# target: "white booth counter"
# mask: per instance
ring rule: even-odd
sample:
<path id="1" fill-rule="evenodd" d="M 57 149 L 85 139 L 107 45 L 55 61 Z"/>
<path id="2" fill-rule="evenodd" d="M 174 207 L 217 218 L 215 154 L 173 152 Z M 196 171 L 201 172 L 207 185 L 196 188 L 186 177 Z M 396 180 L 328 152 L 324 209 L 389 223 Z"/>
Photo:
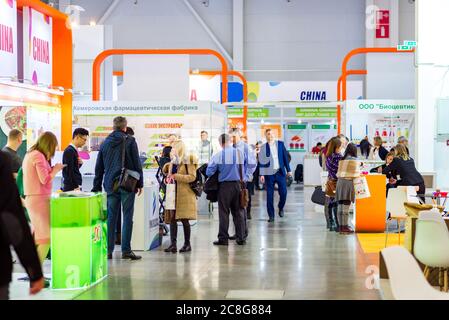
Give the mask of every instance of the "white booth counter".
<path id="1" fill-rule="evenodd" d="M 304 160 L 304 170 L 303 174 L 304 178 L 304 186 L 320 186 L 321 184 L 320 173 L 323 171 L 319 164 L 319 155 L 309 153 L 305 155 Z"/>
<path id="2" fill-rule="evenodd" d="M 142 195 L 140 197 L 136 197 L 134 212 L 134 227 L 132 237 L 132 249 L 138 251 L 144 251 L 156 249 L 162 244 L 162 234 L 160 234 L 159 223 L 159 185 L 152 183 L 144 187 Z"/>

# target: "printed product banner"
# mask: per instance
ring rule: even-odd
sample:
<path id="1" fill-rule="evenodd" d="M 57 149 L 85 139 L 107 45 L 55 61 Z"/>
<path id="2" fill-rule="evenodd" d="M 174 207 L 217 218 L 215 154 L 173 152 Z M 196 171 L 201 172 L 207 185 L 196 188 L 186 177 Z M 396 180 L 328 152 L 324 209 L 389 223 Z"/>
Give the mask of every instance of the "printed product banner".
<path id="1" fill-rule="evenodd" d="M 23 46 L 24 68 L 24 79 L 31 80 L 33 84 L 37 84 L 52 85 L 52 18 L 34 10 L 28 7 L 23 7 Z"/>
<path id="2" fill-rule="evenodd" d="M 0 77 L 17 77 L 18 73 L 17 61 L 17 7 L 16 0 L 0 0 Z"/>
<path id="3" fill-rule="evenodd" d="M 308 144 L 308 133 L 306 124 L 299 124 L 297 125 L 287 125 L 287 129 L 285 132 L 286 137 L 285 138 L 285 142 L 286 146 L 290 152 L 303 152 L 307 151 L 309 147 Z"/>

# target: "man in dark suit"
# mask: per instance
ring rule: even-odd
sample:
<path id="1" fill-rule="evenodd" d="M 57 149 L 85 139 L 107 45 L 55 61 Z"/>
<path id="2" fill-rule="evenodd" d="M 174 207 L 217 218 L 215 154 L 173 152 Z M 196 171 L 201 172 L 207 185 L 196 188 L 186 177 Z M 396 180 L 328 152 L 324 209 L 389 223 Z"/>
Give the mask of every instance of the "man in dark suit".
<path id="1" fill-rule="evenodd" d="M 267 129 L 265 133 L 267 142 L 261 148 L 259 155 L 261 182 L 264 183 L 267 191 L 267 209 L 269 217 L 268 223 L 274 222 L 275 215 L 274 206 L 274 187 L 277 182 L 280 197 L 280 201 L 278 206 L 280 218 L 284 216 L 284 208 L 287 196 L 287 190 L 286 177 L 288 176 L 292 177 L 292 173 L 289 164 L 288 153 L 283 142 L 276 140 L 274 135 L 271 129 Z"/>
<path id="2" fill-rule="evenodd" d="M 62 190 L 65 192 L 76 190 L 79 190 L 82 186 L 82 176 L 80 172 L 80 169 L 83 163 L 83 162 L 78 153 L 78 149 L 82 148 L 86 144 L 89 134 L 87 130 L 83 128 L 78 128 L 74 131 L 71 144 L 64 150 L 63 157 L 63 164 L 67 166 L 64 168 L 62 173 L 63 177 L 63 181 Z"/>

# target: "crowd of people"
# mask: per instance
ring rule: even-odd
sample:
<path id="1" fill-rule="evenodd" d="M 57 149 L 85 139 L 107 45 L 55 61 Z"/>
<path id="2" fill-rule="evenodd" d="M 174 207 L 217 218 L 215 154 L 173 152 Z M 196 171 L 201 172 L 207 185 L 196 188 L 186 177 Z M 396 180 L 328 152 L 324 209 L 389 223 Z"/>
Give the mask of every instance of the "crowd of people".
<path id="1" fill-rule="evenodd" d="M 201 131 L 201 140 L 195 153 L 189 153 L 183 141 L 175 134 L 170 135 L 169 142 L 163 149 L 159 162 L 166 183 L 176 183 L 176 209 L 171 211 L 167 219 L 170 225 L 170 245 L 163 250 L 168 253 L 178 253 L 178 221 L 183 225 L 184 243 L 179 252 L 184 253 L 192 251 L 190 220 L 197 220 L 197 196 L 192 187 L 198 176 L 198 170 L 202 166 L 206 175 L 205 192 L 218 202 L 219 224 L 217 240 L 213 244 L 219 246 L 226 246 L 235 239 L 237 245 L 245 245 L 248 239 L 248 222 L 251 218 L 251 198 L 262 183 L 266 192 L 266 207 L 269 224 L 277 219 L 274 201 L 275 184 L 279 193 L 278 216 L 283 218 L 287 195 L 287 179 L 292 177 L 289 154 L 283 142 L 277 139 L 270 129 L 265 130 L 266 143 L 259 142 L 254 146 L 247 145 L 241 129 L 232 128 L 227 134 L 221 134 L 218 140 L 221 150 L 214 151 L 206 131 Z M 58 140 L 52 132 L 45 132 L 39 136 L 36 142 L 26 153 L 23 162 L 18 153 L 23 141 L 23 134 L 17 130 L 10 131 L 7 144 L 0 153 L 0 184 L 5 191 L 0 195 L 0 257 L 10 263 L 0 271 L 0 299 L 8 298 L 8 286 L 11 279 L 12 261 L 9 246 L 13 245 L 28 275 L 31 293 L 36 293 L 49 284 L 48 279 L 43 278 L 42 265 L 50 250 L 50 201 L 55 176 L 61 172 L 63 177 L 61 188 L 63 192 L 82 191 L 82 177 L 80 170 L 83 163 L 78 151 L 85 145 L 89 137 L 88 129 L 78 128 L 73 133 L 71 144 L 64 150 L 62 163 L 51 164 L 58 146 Z M 375 169 L 389 178 L 388 189 L 402 185 L 415 186 L 421 196 L 425 191 L 424 180 L 417 170 L 407 147 L 407 140 L 401 137 L 397 146 L 389 151 L 384 148 L 381 137 L 374 138 L 374 145 L 361 141 L 360 150 L 342 134 L 331 139 L 323 146 L 319 143 L 313 151 L 320 154 L 320 164 L 327 173 L 325 209 L 325 216 L 328 230 L 345 234 L 353 233 L 349 221 L 349 208 L 355 200 L 353 180 L 360 176 L 360 163 L 364 158 L 385 160 L 385 164 Z M 113 121 L 113 131 L 100 147 L 95 167 L 95 177 L 92 192 L 107 192 L 108 228 L 108 259 L 112 259 L 119 233 L 122 259 L 137 260 L 143 258 L 132 251 L 131 244 L 135 197 L 141 195 L 143 187 L 143 172 L 137 143 L 125 117 L 116 117 Z M 229 235 L 230 215 L 235 226 L 235 234 Z M 122 180 L 134 178 L 131 188 Z M 116 226 L 122 214 L 121 228 Z"/>
<path id="2" fill-rule="evenodd" d="M 170 246 L 163 251 L 173 253 L 178 252 L 177 244 L 178 222 L 182 223 L 184 234 L 184 243 L 179 253 L 191 252 L 191 229 L 189 221 L 197 219 L 197 196 L 190 185 L 197 179 L 197 170 L 203 164 L 209 185 L 215 176 L 219 217 L 219 228 L 217 240 L 213 245 L 227 245 L 234 239 L 238 245 L 245 245 L 248 238 L 248 222 L 251 218 L 251 199 L 255 189 L 261 190 L 260 183 L 264 185 L 267 195 L 268 223 L 275 221 L 274 196 L 276 183 L 280 197 L 278 208 L 279 217 L 283 217 L 287 194 L 286 179 L 292 176 L 289 156 L 283 141 L 278 141 L 271 130 L 265 130 L 266 143 L 259 142 L 254 146 L 248 146 L 240 129 L 233 129 L 219 137 L 220 151 L 215 152 L 205 130 L 201 132 L 201 141 L 196 154 L 189 154 L 184 143 L 178 136 L 171 134 L 159 160 L 166 182 L 176 182 L 176 208 L 169 217 L 170 227 Z M 18 154 L 24 136 L 19 130 L 10 130 L 7 144 L 0 153 L 0 174 L 3 193 L 0 198 L 0 218 L 2 222 L 0 230 L 0 256 L 8 262 L 6 270 L 3 264 L 0 274 L 0 299 L 7 299 L 12 267 L 11 244 L 16 250 L 20 261 L 29 275 L 24 280 L 30 281 L 30 291 L 33 295 L 49 285 L 49 279 L 44 279 L 42 270 L 44 261 L 49 254 L 50 246 L 50 200 L 56 175 L 62 173 L 62 183 L 57 188 L 64 192 L 91 191 L 84 190 L 80 168 L 84 165 L 79 150 L 85 146 L 89 138 L 89 131 L 83 128 L 76 128 L 70 145 L 64 150 L 61 163 L 51 163 L 59 146 L 57 138 L 52 132 L 43 132 L 34 144 L 25 154 L 23 160 Z M 92 192 L 105 192 L 107 196 L 108 226 L 108 259 L 112 259 L 117 242 L 121 245 L 121 259 L 138 260 L 142 259 L 132 251 L 131 246 L 135 197 L 142 193 L 143 183 L 143 172 L 136 139 L 124 116 L 113 119 L 113 130 L 100 147 L 95 166 L 95 177 Z M 124 171 L 135 179 L 132 189 L 123 187 Z M 232 214 L 235 227 L 235 235 L 229 235 L 229 218 Z"/>
<path id="3" fill-rule="evenodd" d="M 423 202 L 425 202 L 424 196 L 426 188 L 423 177 L 416 168 L 414 161 L 410 156 L 408 145 L 408 140 L 404 137 L 400 137 L 396 146 L 389 151 L 383 146 L 383 142 L 381 137 L 375 137 L 373 146 L 366 137 L 361 142 L 359 146 L 349 142 L 348 138 L 343 135 L 339 135 L 332 138 L 326 143 L 325 147 L 321 149 L 319 158 L 322 169 L 327 172 L 327 180 L 325 184 L 325 216 L 327 228 L 331 231 L 338 232 L 345 235 L 355 233 L 349 224 L 349 212 L 351 204 L 355 201 L 354 185 L 353 180 L 360 177 L 361 167 L 364 159 L 385 161 L 385 164 L 371 171 L 384 174 L 388 177 L 387 190 L 388 197 L 388 190 L 400 186 L 412 186 L 416 188 L 417 193 Z"/>

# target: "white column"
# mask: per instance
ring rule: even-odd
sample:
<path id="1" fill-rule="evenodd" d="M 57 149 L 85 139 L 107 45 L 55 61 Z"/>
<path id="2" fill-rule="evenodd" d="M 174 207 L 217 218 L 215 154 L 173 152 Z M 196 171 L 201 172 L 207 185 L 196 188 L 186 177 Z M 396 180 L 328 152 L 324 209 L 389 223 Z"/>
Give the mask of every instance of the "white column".
<path id="1" fill-rule="evenodd" d="M 113 80 L 113 65 L 114 57 L 105 60 L 103 69 L 104 75 L 103 79 L 104 83 L 103 85 L 104 91 L 104 100 L 109 100 L 107 101 L 113 100 L 113 85 L 114 87 Z M 112 25 L 105 25 L 104 28 L 104 48 L 105 50 L 113 48 L 113 29 Z"/>
<path id="2" fill-rule="evenodd" d="M 233 60 L 234 70 L 244 70 L 244 0 L 233 0 Z"/>
<path id="3" fill-rule="evenodd" d="M 449 147 L 441 147 L 441 143 L 437 143 L 435 139 L 436 125 L 436 103 L 438 98 L 449 96 L 448 74 L 449 62 L 449 43 L 445 39 L 449 24 L 447 17 L 449 13 L 449 2 L 445 0 L 435 0 L 431 1 L 417 0 L 416 5 L 416 18 L 417 56 L 416 60 L 418 65 L 416 93 L 417 101 L 417 117 L 416 121 L 417 133 L 417 155 L 416 159 L 419 172 L 437 172 L 437 186 L 444 187 L 449 187 L 449 178 L 447 174 L 448 166 L 447 161 L 442 162 L 435 159 L 449 159 Z"/>

